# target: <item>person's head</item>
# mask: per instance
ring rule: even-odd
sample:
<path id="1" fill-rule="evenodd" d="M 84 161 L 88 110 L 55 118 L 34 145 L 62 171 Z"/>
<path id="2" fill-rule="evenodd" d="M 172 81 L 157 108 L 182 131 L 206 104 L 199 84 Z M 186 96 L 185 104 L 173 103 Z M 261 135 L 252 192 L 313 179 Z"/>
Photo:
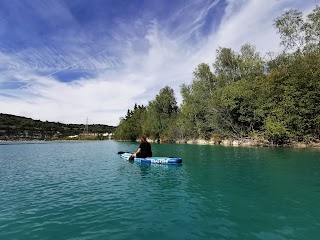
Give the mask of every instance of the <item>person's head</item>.
<path id="1" fill-rule="evenodd" d="M 141 142 L 147 142 L 146 138 L 143 136 L 142 138 L 141 136 L 141 140 L 140 138 Z"/>

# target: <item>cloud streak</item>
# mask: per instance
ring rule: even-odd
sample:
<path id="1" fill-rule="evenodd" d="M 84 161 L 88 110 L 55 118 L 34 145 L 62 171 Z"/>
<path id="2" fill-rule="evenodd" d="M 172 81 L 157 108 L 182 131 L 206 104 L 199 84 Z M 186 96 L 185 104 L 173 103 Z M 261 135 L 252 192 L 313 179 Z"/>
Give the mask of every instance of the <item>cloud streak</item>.
<path id="1" fill-rule="evenodd" d="M 262 53 L 278 50 L 279 39 L 272 25 L 273 20 L 289 8 L 301 7 L 301 1 L 285 0 L 281 1 L 273 0 L 262 2 L 257 0 L 229 1 L 212 0 L 190 1 L 178 1 L 170 5 L 165 0 L 158 6 L 158 1 L 148 1 L 147 5 L 134 5 L 131 1 L 125 10 L 125 14 L 119 12 L 123 5 L 113 5 L 115 13 L 109 12 L 103 0 L 103 6 L 87 6 L 83 3 L 58 1 L 36 1 L 28 2 L 31 16 L 24 15 L 21 20 L 14 20 L 7 15 L 0 15 L 0 36 L 2 40 L 0 46 L 0 63 L 1 67 L 0 90 L 0 112 L 25 116 L 43 120 L 71 123 L 85 123 L 87 116 L 90 122 L 117 125 L 120 117 L 125 115 L 128 108 L 132 108 L 135 103 L 146 104 L 155 97 L 161 88 L 167 85 L 173 87 L 180 103 L 182 98 L 179 94 L 180 84 L 192 82 L 192 72 L 198 64 L 205 62 L 211 65 L 215 57 L 215 50 L 219 47 L 230 47 L 236 50 L 242 45 L 248 42 L 255 45 Z M 23 27 L 22 21 L 28 23 L 31 36 L 24 31 L 7 34 L 10 23 L 18 29 Z M 25 1 L 16 1 L 3 7 L 8 10 L 14 7 L 25 8 Z M 304 4 L 302 10 L 310 9 L 316 4 L 312 1 L 308 4 Z M 35 23 L 35 19 L 42 19 L 43 23 L 39 24 Z M 90 8 L 101 9 L 91 14 Z M 50 9 L 48 14 L 43 10 Z"/>

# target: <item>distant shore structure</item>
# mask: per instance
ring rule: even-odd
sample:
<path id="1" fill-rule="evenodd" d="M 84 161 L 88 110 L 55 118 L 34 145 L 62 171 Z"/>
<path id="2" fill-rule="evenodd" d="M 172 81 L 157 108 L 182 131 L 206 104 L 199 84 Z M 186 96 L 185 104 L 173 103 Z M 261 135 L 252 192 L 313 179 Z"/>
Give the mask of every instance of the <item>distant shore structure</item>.
<path id="1" fill-rule="evenodd" d="M 99 137 L 100 134 L 100 137 L 108 138 L 109 140 L 113 139 L 114 134 L 112 132 L 100 133 L 93 132 L 89 132 L 89 127 L 88 129 L 89 123 L 88 116 L 86 119 L 86 124 L 85 124 L 83 132 L 78 135 L 70 136 L 67 137 L 70 138 L 90 138 L 88 139 L 92 138 Z"/>
<path id="2" fill-rule="evenodd" d="M 88 118 L 87 116 L 86 123 L 84 129 L 84 130 L 83 134 L 88 135 L 89 134 L 88 125 Z"/>

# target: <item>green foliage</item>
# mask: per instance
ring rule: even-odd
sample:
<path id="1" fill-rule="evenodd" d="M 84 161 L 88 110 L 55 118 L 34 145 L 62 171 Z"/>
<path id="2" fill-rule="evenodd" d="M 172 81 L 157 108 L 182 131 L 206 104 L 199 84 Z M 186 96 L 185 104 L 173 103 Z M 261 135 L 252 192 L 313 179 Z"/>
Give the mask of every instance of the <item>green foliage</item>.
<path id="1" fill-rule="evenodd" d="M 224 86 L 230 84 L 239 79 L 239 72 L 238 57 L 234 51 L 228 48 L 221 48 L 221 47 L 216 51 L 217 56 L 213 66 L 215 70 L 215 74 L 218 76 L 218 80 L 219 86 Z"/>
<path id="2" fill-rule="evenodd" d="M 145 123 L 147 116 L 146 107 L 135 104 L 134 109 L 135 110 L 128 110 L 125 118 L 121 119 L 120 123 L 115 132 L 115 139 L 119 139 L 130 140 L 134 141 L 135 140 L 143 135 L 143 126 Z"/>
<path id="3" fill-rule="evenodd" d="M 241 53 L 237 53 L 232 50 L 228 48 L 222 48 L 220 47 L 217 51 L 217 56 L 215 61 L 213 65 L 218 82 L 220 87 L 226 86 L 231 84 L 239 80 L 243 79 L 250 80 L 254 78 L 263 74 L 263 68 L 264 64 L 261 57 L 259 53 L 256 52 L 255 47 L 249 44 L 246 44 L 241 47 L 240 52 Z"/>
<path id="4" fill-rule="evenodd" d="M 301 11 L 290 9 L 292 10 L 288 11 L 280 17 L 276 19 L 274 25 L 277 29 L 277 30 L 280 35 L 281 39 L 281 43 L 285 48 L 285 50 L 288 50 L 302 47 L 303 46 L 305 42 L 305 38 L 303 32 L 304 27 L 304 23 L 302 13 Z"/>
<path id="5" fill-rule="evenodd" d="M 283 60 L 283 64 L 273 67 L 273 69 L 266 84 L 271 93 L 266 102 L 265 107 L 270 116 L 273 116 L 282 121 L 290 135 L 295 140 L 302 141 L 311 136 L 314 138 L 319 138 L 318 122 L 320 111 L 319 103 L 320 101 L 320 87 L 319 83 L 320 71 L 320 51 L 316 52 L 301 52 L 292 54 Z"/>
<path id="6" fill-rule="evenodd" d="M 318 6 L 316 6 L 313 10 L 307 17 L 306 21 L 304 24 L 305 36 L 306 42 L 310 45 L 314 45 L 319 47 L 320 39 L 320 7 Z"/>
<path id="7" fill-rule="evenodd" d="M 180 115 L 180 121 L 186 126 L 184 134 L 187 139 L 194 139 L 200 137 L 208 139 L 210 134 L 212 130 L 209 123 L 211 114 L 210 109 L 209 103 L 214 93 L 217 84 L 217 80 L 207 64 L 201 63 L 196 69 L 193 74 L 194 75 L 194 79 L 191 85 L 182 85 L 181 90 L 181 94 L 183 98 L 183 102 L 181 107 L 182 111 Z"/>
<path id="8" fill-rule="evenodd" d="M 213 100 L 216 106 L 216 124 L 217 134 L 223 132 L 225 136 L 237 138 L 247 137 L 252 132 L 259 131 L 263 124 L 264 114 L 264 110 L 260 108 L 263 101 L 263 78 L 250 82 L 244 80 L 240 80 L 231 85 L 218 89 Z"/>
<path id="9" fill-rule="evenodd" d="M 268 139 L 269 140 L 278 145 L 279 145 L 283 144 L 287 142 L 289 138 L 289 132 L 285 125 L 283 121 L 280 120 L 280 122 L 277 118 L 273 117 L 267 117 L 265 121 L 265 127 L 264 125 L 265 134 Z"/>
<path id="10" fill-rule="evenodd" d="M 154 100 L 150 101 L 148 107 L 148 111 L 147 124 L 149 127 L 149 133 L 153 139 L 157 139 L 161 138 L 164 132 L 168 129 L 169 125 L 176 117 L 178 109 L 176 100 L 175 98 L 173 89 L 167 86 L 161 89 L 159 93 Z"/>
<path id="11" fill-rule="evenodd" d="M 159 138 L 170 140 L 173 136 L 175 121 L 176 117 L 177 117 L 178 109 L 173 89 L 167 86 L 161 90 L 154 100 L 150 101 L 148 107 L 142 107 L 135 105 L 134 110 L 128 110 L 127 115 L 120 123 L 115 132 L 115 139 L 133 140 L 137 139 L 143 135 L 155 139 L 161 139 Z M 172 127 L 173 129 L 169 129 Z"/>
<path id="12" fill-rule="evenodd" d="M 292 9 L 288 11 L 280 17 L 276 19 L 274 25 L 280 35 L 281 39 L 281 45 L 285 46 L 285 51 L 290 50 L 300 51 L 310 48 L 314 49 L 319 47 L 320 39 L 320 7 L 316 6 L 310 14 L 304 19 L 301 11 Z"/>

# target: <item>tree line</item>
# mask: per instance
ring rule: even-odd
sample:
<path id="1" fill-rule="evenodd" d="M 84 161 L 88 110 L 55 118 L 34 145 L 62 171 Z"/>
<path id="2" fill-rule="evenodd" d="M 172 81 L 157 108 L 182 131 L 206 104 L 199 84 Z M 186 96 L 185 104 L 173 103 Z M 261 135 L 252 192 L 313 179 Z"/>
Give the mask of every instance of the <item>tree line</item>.
<path id="1" fill-rule="evenodd" d="M 142 135 L 155 139 L 160 139 L 164 141 L 172 141 L 193 139 L 218 140 L 229 138 L 236 139 L 246 138 L 263 139 L 275 144 L 285 144 L 293 141 L 302 142 L 308 142 L 320 139 L 320 7 L 316 6 L 305 18 L 300 10 L 289 10 L 273 22 L 281 40 L 282 52 L 277 54 L 269 53 L 264 59 L 252 44 L 244 44 L 237 53 L 233 49 L 220 47 L 216 51 L 216 57 L 212 65 L 213 72 L 208 64 L 202 63 L 197 66 L 193 73 L 193 80 L 191 84 L 183 84 L 180 90 L 182 97 L 182 104 L 178 107 L 173 89 L 167 86 L 160 90 L 159 94 L 145 106 L 135 105 L 121 120 L 115 132 L 115 138 L 125 140 L 135 140 Z"/>
<path id="2" fill-rule="evenodd" d="M 58 138 L 63 138 L 67 137 L 71 135 L 77 135 L 83 133 L 85 128 L 85 124 L 65 124 L 57 122 L 50 122 L 46 121 L 34 120 L 30 118 L 23 117 L 7 114 L 0 113 L 0 139 L 16 139 L 25 132 L 29 132 L 28 136 L 33 134 L 31 133 L 41 133 L 42 137 L 47 139 Z M 95 133 L 100 134 L 108 132 L 109 133 L 113 133 L 117 127 L 99 124 L 92 124 L 88 125 L 89 133 Z M 29 137 L 32 138 L 32 136 Z"/>

